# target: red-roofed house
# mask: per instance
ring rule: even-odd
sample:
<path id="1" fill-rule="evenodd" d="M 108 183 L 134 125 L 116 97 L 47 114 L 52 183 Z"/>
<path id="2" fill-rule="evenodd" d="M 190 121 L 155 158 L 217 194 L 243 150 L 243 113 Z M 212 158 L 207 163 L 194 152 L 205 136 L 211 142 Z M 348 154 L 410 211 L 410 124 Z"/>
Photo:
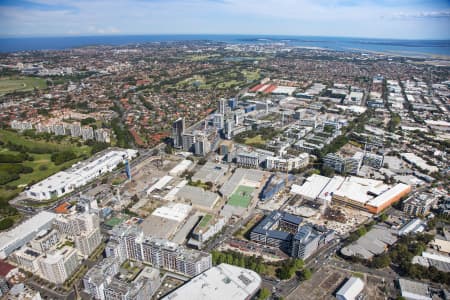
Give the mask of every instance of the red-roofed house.
<path id="1" fill-rule="evenodd" d="M 2 260 L 0 260 L 0 277 L 3 277 L 7 279 L 8 280 L 19 272 L 18 268 Z"/>

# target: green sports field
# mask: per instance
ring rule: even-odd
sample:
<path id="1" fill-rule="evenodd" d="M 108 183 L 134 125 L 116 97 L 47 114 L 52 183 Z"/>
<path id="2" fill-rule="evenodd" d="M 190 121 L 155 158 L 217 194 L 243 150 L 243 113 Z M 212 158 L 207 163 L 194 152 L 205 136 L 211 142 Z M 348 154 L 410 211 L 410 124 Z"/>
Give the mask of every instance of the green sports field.
<path id="1" fill-rule="evenodd" d="M 233 206 L 244 207 L 244 208 L 248 207 L 251 201 L 252 197 L 252 192 L 253 192 L 255 188 L 241 185 L 236 190 L 230 197 L 229 201 L 228 199 L 228 204 Z"/>
<path id="2" fill-rule="evenodd" d="M 22 92 L 31 91 L 35 88 L 40 89 L 44 89 L 47 87 L 46 80 L 41 78 L 33 77 L 20 77 L 12 78 L 8 77 L 6 78 L 0 78 L 0 96 L 13 92 L 17 91 L 18 92 Z"/>

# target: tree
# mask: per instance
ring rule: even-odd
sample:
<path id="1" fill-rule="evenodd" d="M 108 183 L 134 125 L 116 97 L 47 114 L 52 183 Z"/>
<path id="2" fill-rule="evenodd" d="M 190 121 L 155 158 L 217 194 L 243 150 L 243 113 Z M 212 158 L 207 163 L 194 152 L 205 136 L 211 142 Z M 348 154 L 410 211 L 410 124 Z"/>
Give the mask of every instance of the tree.
<path id="1" fill-rule="evenodd" d="M 304 281 L 309 280 L 311 278 L 312 274 L 311 270 L 308 268 L 306 268 L 302 270 L 300 275 L 300 279 Z"/>
<path id="2" fill-rule="evenodd" d="M 258 299 L 263 300 L 268 299 L 271 294 L 269 290 L 266 288 L 262 288 L 260 291 Z"/>

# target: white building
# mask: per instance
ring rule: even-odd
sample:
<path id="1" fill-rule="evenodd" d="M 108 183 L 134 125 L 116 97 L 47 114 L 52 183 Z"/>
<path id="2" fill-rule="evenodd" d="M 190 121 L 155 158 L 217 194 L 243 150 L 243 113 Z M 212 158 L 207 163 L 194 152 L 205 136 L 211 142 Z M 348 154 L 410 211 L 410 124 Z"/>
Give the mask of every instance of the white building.
<path id="1" fill-rule="evenodd" d="M 96 228 L 95 230 L 82 232 L 80 235 L 75 236 L 75 248 L 78 249 L 83 256 L 87 257 L 99 246 L 102 241 L 102 236 L 99 228 Z"/>
<path id="2" fill-rule="evenodd" d="M 288 158 L 283 158 L 271 156 L 267 157 L 266 162 L 266 168 L 270 170 L 285 171 L 290 171 L 294 169 L 299 169 L 307 166 L 309 162 L 309 155 L 306 153 L 301 153 L 298 157 Z"/>
<path id="3" fill-rule="evenodd" d="M 357 299 L 357 296 L 361 293 L 364 288 L 364 282 L 359 278 L 355 277 L 351 277 L 339 290 L 336 294 L 336 298 L 339 300 L 353 300 Z"/>
<path id="4" fill-rule="evenodd" d="M 77 253 L 75 249 L 70 247 L 65 246 L 63 248 L 48 254 L 39 261 L 40 270 L 43 278 L 53 283 L 60 284 L 64 283 L 65 280 L 69 278 L 72 273 L 74 272 L 78 265 Z"/>
<path id="5" fill-rule="evenodd" d="M 46 200 L 60 197 L 88 183 L 99 176 L 103 174 L 111 171 L 126 160 L 130 160 L 137 155 L 137 150 L 128 149 L 126 150 L 111 150 L 102 155 L 89 160 L 77 163 L 71 168 L 67 170 L 59 172 L 38 183 L 34 184 L 30 189 L 26 191 L 26 195 L 32 199 L 41 200 Z"/>
<path id="6" fill-rule="evenodd" d="M 202 273 L 191 280 L 162 299 L 167 300 L 202 299 L 227 300 L 231 299 L 236 300 L 241 300 L 252 299 L 256 294 L 260 288 L 262 282 L 261 278 L 256 272 L 243 268 L 223 263 Z"/>
<path id="7" fill-rule="evenodd" d="M 18 249 L 24 245 L 29 242 L 41 232 L 44 230 L 48 230 L 51 228 L 53 221 L 56 217 L 56 214 L 44 211 L 43 211 L 22 223 L 9 231 L 0 233 L 0 259 L 4 259 L 11 254 L 14 250 Z"/>

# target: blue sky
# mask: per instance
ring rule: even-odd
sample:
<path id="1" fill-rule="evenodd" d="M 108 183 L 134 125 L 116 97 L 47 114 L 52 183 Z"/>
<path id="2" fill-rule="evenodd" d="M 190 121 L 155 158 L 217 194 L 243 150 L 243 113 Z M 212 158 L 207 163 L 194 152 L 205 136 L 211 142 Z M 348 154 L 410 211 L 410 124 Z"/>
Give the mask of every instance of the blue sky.
<path id="1" fill-rule="evenodd" d="M 296 35 L 367 37 L 418 39 L 450 39 L 450 0 L 291 0 L 75 0 L 0 0 L 0 37 L 17 36 L 61 36 L 125 34 L 270 34 Z"/>

